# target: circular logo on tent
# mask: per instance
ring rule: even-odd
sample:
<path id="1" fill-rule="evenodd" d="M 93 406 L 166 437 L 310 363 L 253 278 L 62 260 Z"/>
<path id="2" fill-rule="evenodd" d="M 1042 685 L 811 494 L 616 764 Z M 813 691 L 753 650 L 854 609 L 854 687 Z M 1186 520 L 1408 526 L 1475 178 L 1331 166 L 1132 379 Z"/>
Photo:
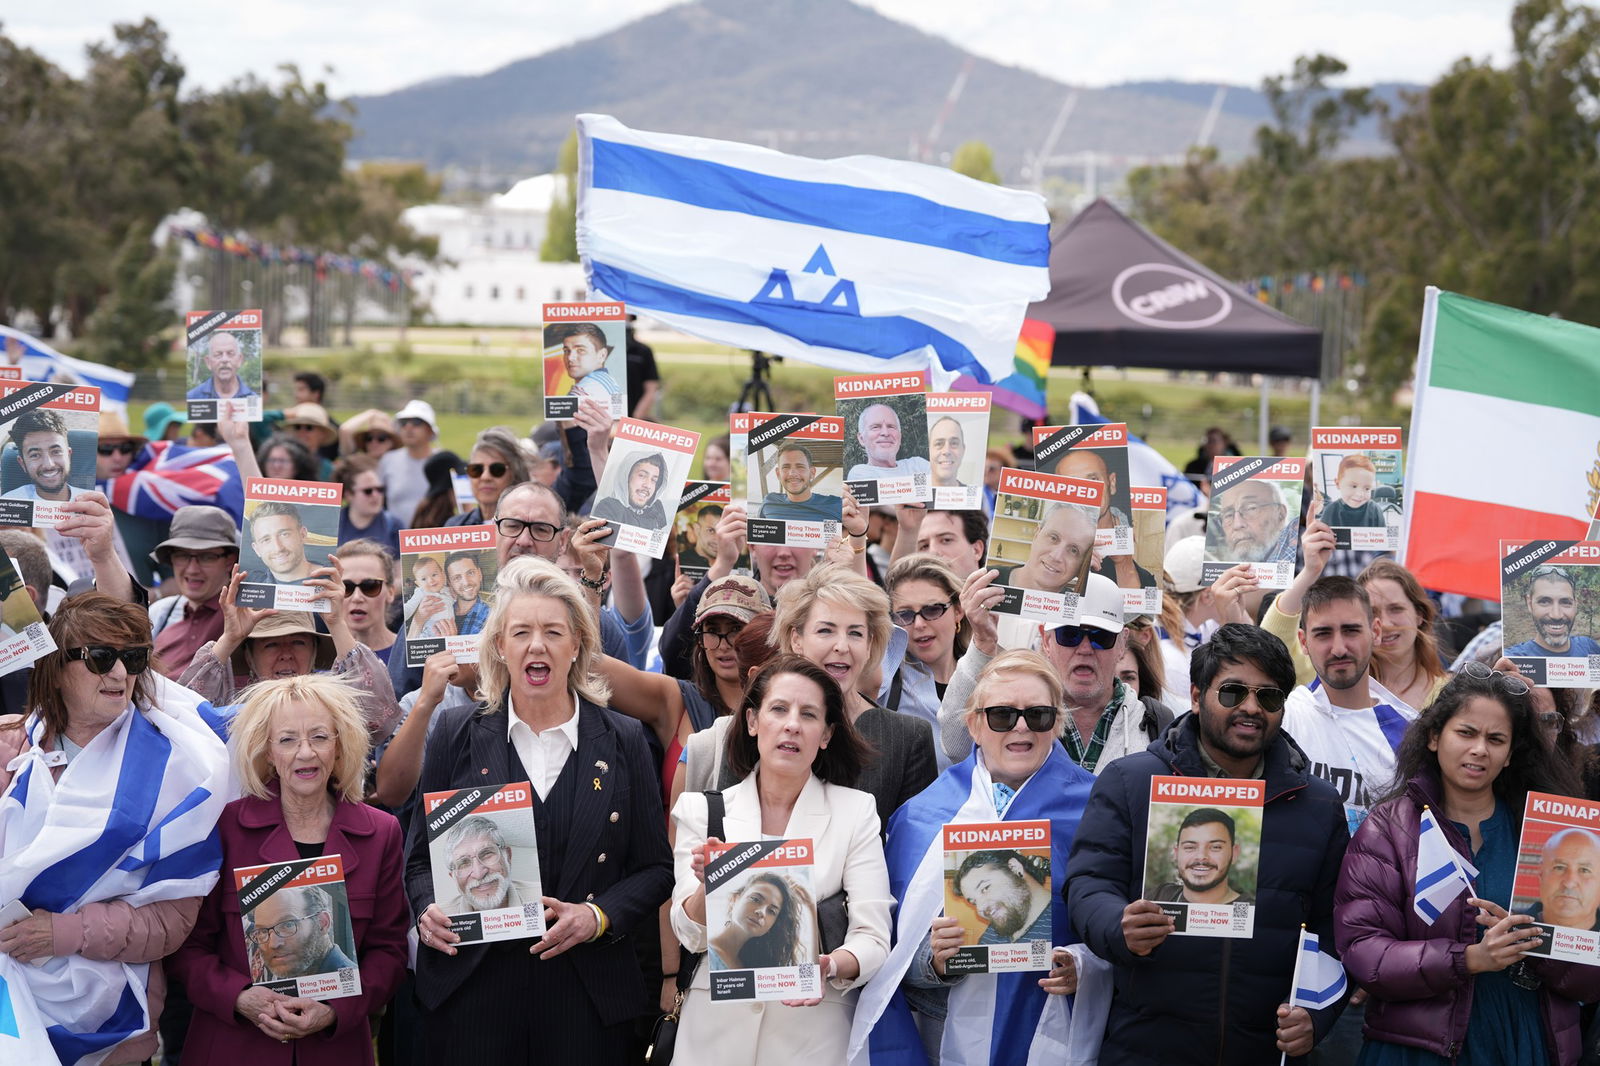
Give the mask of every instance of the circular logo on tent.
<path id="1" fill-rule="evenodd" d="M 1135 322 L 1163 329 L 1194 329 L 1205 328 L 1223 320 L 1231 312 L 1232 300 L 1228 293 L 1209 279 L 1181 267 L 1160 263 L 1145 263 L 1128 267 L 1119 273 L 1113 283 L 1112 298 L 1119 311 Z"/>

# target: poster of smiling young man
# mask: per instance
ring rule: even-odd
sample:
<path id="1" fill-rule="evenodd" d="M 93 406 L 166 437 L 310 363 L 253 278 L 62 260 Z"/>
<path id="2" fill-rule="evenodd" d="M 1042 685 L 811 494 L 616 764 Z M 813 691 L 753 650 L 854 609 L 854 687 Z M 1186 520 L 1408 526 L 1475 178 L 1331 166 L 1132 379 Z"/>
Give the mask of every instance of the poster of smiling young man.
<path id="1" fill-rule="evenodd" d="M 478 663 L 480 635 L 492 607 L 498 564 L 496 530 L 492 524 L 399 531 L 407 667 L 422 667 L 431 655 L 447 649 L 461 665 Z"/>
<path id="2" fill-rule="evenodd" d="M 835 399 L 837 414 L 844 420 L 846 483 L 860 505 L 925 502 L 931 499 L 929 452 L 927 434 L 927 372 L 835 377 Z"/>
<path id="3" fill-rule="evenodd" d="M 435 900 L 451 922 L 451 931 L 460 936 L 462 945 L 544 936 L 545 929 L 531 784 L 525 782 L 425 793 L 424 808 Z"/>
<path id="4" fill-rule="evenodd" d="M 1202 585 L 1211 586 L 1228 568 L 1248 562 L 1262 589 L 1286 589 L 1293 581 L 1298 546 L 1300 505 L 1307 459 L 1292 458 L 1216 456 L 1213 461 L 1205 547 L 1201 578 Z"/>
<path id="5" fill-rule="evenodd" d="M 962 947 L 944 964 L 948 975 L 1051 969 L 1052 919 L 1050 821 L 1013 821 L 992 823 L 948 824 L 943 827 L 945 894 L 944 915 L 957 918 L 963 933 Z"/>
<path id="6" fill-rule="evenodd" d="M 60 505 L 94 490 L 101 394 L 97 387 L 0 379 L 0 526 L 56 528 L 66 516 Z"/>
<path id="7" fill-rule="evenodd" d="M 1315 494 L 1310 514 L 1332 527 L 1338 548 L 1377 551 L 1397 551 L 1400 545 L 1404 477 L 1400 428 L 1313 427 L 1311 431 L 1311 475 Z"/>
<path id="8" fill-rule="evenodd" d="M 983 478 L 991 412 L 992 396 L 987 392 L 934 392 L 927 395 L 928 449 L 933 509 L 984 510 L 984 491 Z"/>
<path id="9" fill-rule="evenodd" d="M 587 395 L 608 402 L 613 421 L 626 416 L 626 308 L 620 303 L 584 303 L 548 303 L 543 305 L 544 415 L 547 420 L 570 420 L 576 415 L 579 396 Z"/>
<path id="10" fill-rule="evenodd" d="M 1097 524 L 1095 548 L 1102 555 L 1130 555 L 1134 550 L 1131 511 L 1128 450 L 1126 424 L 1109 423 L 1100 425 L 1034 426 L 1032 437 L 1036 471 L 1101 482 L 1106 490 Z"/>
<path id="11" fill-rule="evenodd" d="M 747 540 L 749 544 L 785 544 L 796 547 L 825 548 L 840 536 L 843 500 L 844 422 L 840 417 L 797 413 L 748 413 L 747 460 L 749 515 Z"/>
<path id="12" fill-rule="evenodd" d="M 1103 506 L 1105 486 L 1100 482 L 1007 468 L 1002 471 L 984 566 L 1000 573 L 995 583 L 1007 589 L 994 611 L 1042 621 L 1049 627 L 1076 624 L 1078 616 L 1078 602 L 1093 559 L 1097 521 Z"/>
<path id="13" fill-rule="evenodd" d="M 676 559 L 680 573 L 696 580 L 704 576 L 715 562 L 720 544 L 717 528 L 726 509 L 732 503 L 731 486 L 729 482 L 687 481 L 675 518 Z M 747 549 L 734 564 L 734 571 L 748 572 L 750 565 Z"/>
<path id="14" fill-rule="evenodd" d="M 361 984 L 341 855 L 332 855 L 235 869 L 234 882 L 240 908 L 242 928 L 252 983 L 290 997 L 323 1000 L 360 995 Z"/>
<path id="15" fill-rule="evenodd" d="M 245 483 L 243 536 L 239 564 L 246 574 L 238 592 L 238 603 L 243 606 L 329 613 L 331 607 L 318 588 L 302 584 L 318 568 L 330 566 L 330 557 L 337 544 L 342 486 L 336 483 L 250 478 Z"/>
<path id="16" fill-rule="evenodd" d="M 1600 559 L 1600 541 L 1505 541 L 1500 542 L 1503 627 L 1503 652 L 1531 684 L 1548 687 L 1600 687 Z"/>
<path id="17" fill-rule="evenodd" d="M 1253 936 L 1265 785 L 1261 780 L 1156 776 L 1151 779 L 1144 875 L 1144 898 L 1158 902 L 1174 923 L 1174 935 L 1245 938 Z"/>
<path id="18" fill-rule="evenodd" d="M 263 355 L 262 312 L 258 309 L 189 312 L 185 319 L 185 336 L 187 351 L 187 421 L 212 423 L 224 419 L 253 422 L 262 421 Z"/>
<path id="19" fill-rule="evenodd" d="M 822 996 L 821 976 L 817 964 L 819 939 L 812 876 L 814 861 L 813 841 L 809 837 L 708 845 L 705 869 L 707 949 L 711 1001 L 716 1002 L 804 999 Z"/>
<path id="20" fill-rule="evenodd" d="M 606 520 L 615 532 L 609 543 L 612 548 L 658 559 L 664 555 L 672 523 L 700 438 L 698 433 L 649 422 L 623 418 L 618 424 L 591 516 Z"/>

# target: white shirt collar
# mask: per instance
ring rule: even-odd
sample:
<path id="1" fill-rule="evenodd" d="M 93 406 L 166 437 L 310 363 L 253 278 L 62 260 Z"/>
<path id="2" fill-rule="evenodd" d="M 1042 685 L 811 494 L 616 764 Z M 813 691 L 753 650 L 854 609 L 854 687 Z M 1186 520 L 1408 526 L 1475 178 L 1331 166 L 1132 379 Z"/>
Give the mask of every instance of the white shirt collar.
<path id="1" fill-rule="evenodd" d="M 572 712 L 565 721 L 551 728 L 565 736 L 572 749 L 576 750 L 578 739 L 578 706 L 576 696 L 572 695 Z M 530 736 L 539 736 L 526 722 L 521 719 L 510 706 L 508 697 L 507 710 L 507 741 L 514 740 L 513 734 L 519 724 Z M 542 732 L 552 731 L 548 729 Z"/>

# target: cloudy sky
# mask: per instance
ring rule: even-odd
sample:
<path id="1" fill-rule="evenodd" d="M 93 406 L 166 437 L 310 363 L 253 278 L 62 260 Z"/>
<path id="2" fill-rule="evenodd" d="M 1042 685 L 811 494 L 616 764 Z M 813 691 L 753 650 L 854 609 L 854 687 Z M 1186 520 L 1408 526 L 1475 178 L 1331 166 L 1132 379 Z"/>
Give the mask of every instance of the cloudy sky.
<path id="1" fill-rule="evenodd" d="M 868 6 L 996 60 L 1019 65 L 1067 82 L 1095 86 L 1156 77 L 1256 85 L 1264 75 L 1285 72 L 1297 55 L 1322 51 L 1349 63 L 1354 81 L 1431 81 L 1459 57 L 1505 59 L 1511 0 L 1215 0 L 1205 4 L 1155 0 L 867 0 Z M 456 0 L 447 6 L 432 0 L 255 0 L 220 4 L 212 0 L 147 0 L 141 9 L 121 0 L 73 0 L 69 3 L 5 4 L 3 32 L 76 73 L 82 70 L 84 45 L 108 37 L 111 24 L 149 13 L 167 29 L 192 81 L 213 88 L 248 70 L 269 78 L 281 63 L 293 62 L 309 73 L 332 67 L 331 87 L 340 95 L 382 92 L 441 75 L 479 73 L 612 28 L 672 5 L 666 0 Z"/>

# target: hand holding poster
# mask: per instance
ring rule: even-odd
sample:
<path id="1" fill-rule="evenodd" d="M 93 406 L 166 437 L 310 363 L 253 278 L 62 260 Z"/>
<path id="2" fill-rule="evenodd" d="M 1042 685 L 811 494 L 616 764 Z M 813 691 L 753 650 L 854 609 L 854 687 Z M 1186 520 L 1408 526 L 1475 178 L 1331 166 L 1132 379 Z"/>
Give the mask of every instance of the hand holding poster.
<path id="1" fill-rule="evenodd" d="M 584 394 L 608 402 L 613 421 L 626 416 L 626 311 L 622 303 L 601 303 L 548 303 L 543 305 L 544 415 L 547 420 L 570 420 L 576 415 L 578 398 Z"/>
<path id="2" fill-rule="evenodd" d="M 1307 460 L 1296 458 L 1216 456 L 1213 461 L 1205 550 L 1201 579 L 1203 586 L 1211 586 L 1222 573 L 1240 563 L 1250 563 L 1261 588 L 1286 589 L 1292 583 L 1298 544 L 1300 504 Z"/>
<path id="3" fill-rule="evenodd" d="M 1051 822 L 1045 820 L 970 824 L 949 823 L 943 827 L 945 894 L 945 915 L 959 919 L 963 933 L 962 947 L 944 964 L 947 975 L 1050 969 L 1053 926 L 1050 836 Z"/>
<path id="4" fill-rule="evenodd" d="M 442 650 L 450 650 L 458 664 L 478 663 L 479 636 L 493 606 L 493 593 L 498 570 L 497 538 L 493 524 L 399 531 L 404 602 L 406 666 L 423 667 L 428 657 Z"/>
<path id="5" fill-rule="evenodd" d="M 0 379 L 0 517 L 0 526 L 57 527 L 66 516 L 60 505 L 95 489 L 101 391 L 94 387 Z"/>
<path id="6" fill-rule="evenodd" d="M 1131 511 L 1127 430 L 1124 423 L 1107 423 L 1099 425 L 1036 426 L 1032 432 L 1036 471 L 1100 482 L 1106 488 L 1098 521 L 1095 546 L 1100 555 L 1130 555 L 1134 550 Z"/>
<path id="7" fill-rule="evenodd" d="M 861 506 L 926 501 L 930 499 L 927 429 L 927 372 L 889 374 L 835 377 L 835 397 L 837 413 L 844 423 L 844 460 L 849 469 L 846 482 Z"/>
<path id="8" fill-rule="evenodd" d="M 331 553 L 336 548 L 342 490 L 339 484 L 258 478 L 247 478 L 245 486 L 245 515 L 240 562 L 246 576 L 238 592 L 238 604 L 249 607 L 303 610 L 327 614 L 331 608 L 319 589 L 301 584 L 317 569 L 329 566 Z"/>
<path id="9" fill-rule="evenodd" d="M 1265 783 L 1260 780 L 1158 776 L 1151 778 L 1143 897 L 1161 903 L 1163 911 L 1174 921 L 1174 935 L 1244 938 L 1253 936 L 1257 872 L 1259 866 Z"/>
<path id="10" fill-rule="evenodd" d="M 1550 687 L 1600 687 L 1600 550 L 1600 541 L 1542 541 L 1536 542 L 1500 541 L 1504 653 L 1532 684 Z"/>
<path id="11" fill-rule="evenodd" d="M 1106 555 L 1095 572 L 1112 579 L 1124 592 L 1124 613 L 1129 616 L 1141 615 L 1156 616 L 1161 612 L 1162 590 L 1159 575 L 1163 572 L 1166 534 L 1166 489 L 1135 486 L 1129 490 L 1135 551 L 1130 555 Z"/>
<path id="12" fill-rule="evenodd" d="M 985 566 L 1000 571 L 996 583 L 1009 588 L 994 611 L 1042 620 L 1048 627 L 1075 624 L 1078 617 L 1078 600 L 1092 561 L 1097 523 L 1104 500 L 1103 483 L 1005 468 L 1002 472 Z"/>
<path id="13" fill-rule="evenodd" d="M 929 394 L 927 398 L 928 437 L 933 509 L 980 510 L 984 504 L 983 480 L 992 398 L 990 392 L 946 392 Z"/>
<path id="14" fill-rule="evenodd" d="M 1529 792 L 1526 797 L 1510 911 L 1532 916 L 1545 938 L 1529 950 L 1529 954 L 1600 966 L 1600 803 L 1568 796 Z"/>
<path id="15" fill-rule="evenodd" d="M 653 558 L 663 557 L 670 528 L 699 440 L 699 433 L 624 417 L 618 424 L 590 517 L 605 519 L 615 531 L 609 547 Z"/>
<path id="16" fill-rule="evenodd" d="M 55 649 L 56 645 L 13 562 L 4 552 L 0 550 L 0 675 L 8 674 L 27 666 Z"/>
<path id="17" fill-rule="evenodd" d="M 806 999 L 822 996 L 822 978 L 817 965 L 818 932 L 812 874 L 814 855 L 811 838 L 708 845 L 705 870 L 707 946 L 711 1000 L 722 1001 Z"/>
<path id="18" fill-rule="evenodd" d="M 751 504 L 747 541 L 751 544 L 785 544 L 798 547 L 823 548 L 839 537 L 843 503 L 843 420 L 837 417 L 789 413 L 749 413 L 747 446 L 748 498 Z"/>
<path id="19" fill-rule="evenodd" d="M 240 907 L 246 957 L 249 961 L 251 982 L 287 996 L 321 1000 L 360 995 L 361 985 L 341 855 L 334 855 L 236 869 L 234 882 Z"/>
<path id="20" fill-rule="evenodd" d="M 1334 529 L 1337 548 L 1374 551 L 1399 550 L 1404 480 L 1400 428 L 1313 427 L 1309 460 L 1316 498 L 1309 513 Z"/>
<path id="21" fill-rule="evenodd" d="M 262 312 L 258 309 L 233 311 L 191 311 L 186 314 L 187 378 L 187 420 L 191 422 L 214 422 L 224 419 L 251 422 L 262 421 Z"/>
<path id="22" fill-rule="evenodd" d="M 451 921 L 451 928 L 463 945 L 544 936 L 545 922 L 530 782 L 517 783 L 426 793 L 424 803 L 435 902 Z"/>
<path id="23" fill-rule="evenodd" d="M 730 483 L 726 482 L 690 481 L 685 484 L 683 496 L 678 507 L 674 526 L 677 564 L 680 573 L 696 580 L 704 576 L 715 561 L 719 548 L 717 527 L 726 509 L 731 503 Z M 747 550 L 734 565 L 735 570 L 750 568 Z"/>

